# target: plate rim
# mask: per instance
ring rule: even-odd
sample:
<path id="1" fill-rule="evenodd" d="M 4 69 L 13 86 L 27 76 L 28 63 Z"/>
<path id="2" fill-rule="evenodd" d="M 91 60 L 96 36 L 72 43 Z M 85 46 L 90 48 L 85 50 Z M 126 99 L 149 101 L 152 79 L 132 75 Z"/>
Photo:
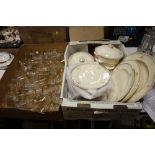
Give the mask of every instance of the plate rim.
<path id="1" fill-rule="evenodd" d="M 134 93 L 133 96 L 127 101 L 130 102 L 135 102 L 139 100 L 140 99 L 145 96 L 145 95 L 153 86 L 155 82 L 155 69 L 153 73 L 151 69 L 151 68 L 147 66 L 151 66 L 154 65 L 155 68 L 155 60 L 152 56 L 145 53 L 140 52 L 134 53 L 133 53 L 129 55 L 124 59 L 128 60 L 132 60 L 130 58 L 131 55 L 132 59 L 133 60 L 142 61 L 142 63 L 144 63 L 147 67 L 148 71 L 149 74 L 148 79 L 144 87 L 139 91 Z M 132 57 L 136 55 L 137 55 L 137 57 Z M 151 65 L 148 64 L 152 63 L 151 64 Z M 147 57 L 145 58 L 142 57 Z"/>
<path id="2" fill-rule="evenodd" d="M 122 102 L 126 102 L 128 99 L 132 97 L 132 96 L 136 91 L 138 89 L 140 76 L 140 67 L 138 62 L 136 61 L 130 60 L 126 60 L 120 63 L 122 64 L 126 64 L 126 63 L 131 65 L 132 68 L 134 72 L 134 80 L 133 85 L 126 96 L 122 99 Z M 135 72 L 138 73 L 138 77 L 135 73 Z M 135 64 L 137 65 L 134 65 Z"/>
<path id="3" fill-rule="evenodd" d="M 108 99 L 109 101 L 113 101 L 117 102 L 123 99 L 130 90 L 132 86 L 134 81 L 134 77 L 133 70 L 131 66 L 132 65 L 126 64 L 119 64 L 114 70 L 112 74 L 112 76 L 115 72 L 116 69 L 117 71 L 120 67 L 121 71 L 123 69 L 127 71 L 128 73 L 128 77 L 130 75 L 132 76 L 130 76 L 128 82 L 130 79 L 130 84 L 129 82 L 127 86 L 126 84 L 126 87 L 122 90 L 127 90 L 122 92 L 125 92 L 122 94 L 121 95 L 122 91 L 118 93 L 120 94 L 116 96 L 118 97 L 114 96 L 116 95 L 111 96 L 113 97 L 109 99 L 109 95 L 108 94 Z M 128 70 L 126 67 L 124 66 L 128 66 Z M 130 67 L 130 72 L 129 70 Z"/>

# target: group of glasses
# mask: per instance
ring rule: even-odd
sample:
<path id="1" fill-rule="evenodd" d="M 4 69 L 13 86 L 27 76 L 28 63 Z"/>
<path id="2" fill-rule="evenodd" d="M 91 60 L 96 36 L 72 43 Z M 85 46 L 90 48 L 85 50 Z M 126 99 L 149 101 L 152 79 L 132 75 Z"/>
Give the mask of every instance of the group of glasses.
<path id="1" fill-rule="evenodd" d="M 19 69 L 16 73 L 15 77 L 13 77 L 9 86 L 9 89 L 4 99 L 4 106 L 7 107 L 16 108 L 20 109 L 33 111 L 42 113 L 46 112 L 57 111 L 59 108 L 60 100 L 59 102 L 61 88 L 61 84 L 64 66 L 63 57 L 64 53 L 62 51 L 55 49 L 54 49 L 50 51 L 29 51 L 25 52 L 24 60 L 20 60 L 19 63 Z"/>
<path id="2" fill-rule="evenodd" d="M 141 42 L 140 46 L 139 46 L 137 51 L 140 52 L 138 51 L 146 53 L 150 55 L 155 56 L 155 27 L 151 27 L 153 28 L 148 28 L 147 27 L 146 32 L 143 37 Z"/>

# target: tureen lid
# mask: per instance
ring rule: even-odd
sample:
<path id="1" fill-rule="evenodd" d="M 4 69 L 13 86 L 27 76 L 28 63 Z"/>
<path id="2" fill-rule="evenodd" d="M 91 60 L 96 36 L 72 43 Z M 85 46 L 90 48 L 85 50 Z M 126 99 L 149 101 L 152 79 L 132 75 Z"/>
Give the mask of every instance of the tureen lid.
<path id="1" fill-rule="evenodd" d="M 95 50 L 94 54 L 97 55 L 99 55 L 106 58 L 113 59 L 121 59 L 123 56 L 124 55 L 122 51 L 115 47 L 114 45 L 110 44 L 108 45 L 104 45 L 96 47 Z"/>
<path id="2" fill-rule="evenodd" d="M 94 59 L 92 55 L 87 52 L 81 51 L 79 51 L 75 53 L 70 56 L 68 60 L 68 64 L 69 66 L 72 65 L 83 63 L 95 62 L 94 61 Z"/>

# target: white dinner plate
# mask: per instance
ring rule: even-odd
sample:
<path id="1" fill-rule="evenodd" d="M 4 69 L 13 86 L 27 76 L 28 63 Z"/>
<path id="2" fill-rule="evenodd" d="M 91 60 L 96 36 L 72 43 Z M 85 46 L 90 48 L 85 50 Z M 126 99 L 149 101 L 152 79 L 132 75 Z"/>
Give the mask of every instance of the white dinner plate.
<path id="1" fill-rule="evenodd" d="M 139 52 L 132 54 L 127 56 L 124 60 L 135 60 L 139 63 L 140 69 L 140 79 L 138 88 L 131 98 L 127 101 L 130 102 L 135 102 L 142 98 L 153 86 L 155 81 L 155 63 L 153 57 L 147 54 Z"/>
<path id="2" fill-rule="evenodd" d="M 112 73 L 111 78 L 113 84 L 113 88 L 109 94 L 108 95 L 108 101 L 119 101 L 125 97 L 128 93 L 132 87 L 133 86 L 134 78 L 134 72 L 132 68 L 129 64 L 121 64 L 119 65 L 114 69 Z"/>
<path id="3" fill-rule="evenodd" d="M 83 63 L 89 63 L 94 62 L 94 59 L 92 55 L 87 52 L 82 51 L 78 51 L 80 52 L 77 52 L 71 55 L 68 60 L 68 64 L 69 66 L 78 64 Z"/>
<path id="4" fill-rule="evenodd" d="M 131 66 L 134 71 L 134 82 L 132 87 L 128 93 L 123 99 L 122 101 L 124 102 L 128 100 L 135 92 L 138 88 L 140 79 L 140 67 L 138 62 L 136 61 L 131 61 L 125 60 L 120 64 L 127 64 L 131 65 Z"/>
<path id="5" fill-rule="evenodd" d="M 110 78 L 110 73 L 106 68 L 101 66 L 101 65 L 95 63 L 91 64 L 93 63 L 89 63 L 85 64 L 81 64 L 74 68 L 71 73 L 71 79 L 74 84 L 79 87 L 83 89 L 95 89 L 100 88 L 106 84 L 107 84 Z"/>
<path id="6" fill-rule="evenodd" d="M 0 68 L 6 68 L 9 64 L 10 66 L 10 64 L 14 58 L 14 55 L 10 54 L 8 55 L 10 55 L 10 59 L 8 61 L 1 63 L 0 64 Z"/>
<path id="7" fill-rule="evenodd" d="M 8 61 L 11 57 L 11 55 L 9 53 L 5 52 L 0 52 L 0 63 L 4 63 Z"/>

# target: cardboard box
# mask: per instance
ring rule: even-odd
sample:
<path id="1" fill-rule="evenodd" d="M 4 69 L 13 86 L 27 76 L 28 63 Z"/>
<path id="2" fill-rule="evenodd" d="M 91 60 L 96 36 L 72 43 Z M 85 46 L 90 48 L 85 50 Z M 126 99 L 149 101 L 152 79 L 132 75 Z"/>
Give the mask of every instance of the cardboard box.
<path id="1" fill-rule="evenodd" d="M 100 114 L 103 114 L 107 112 L 122 113 L 134 112 L 138 113 L 141 111 L 142 107 L 140 102 L 132 103 L 113 102 L 95 101 L 81 101 L 69 99 L 67 95 L 68 89 L 68 87 L 66 79 L 66 72 L 68 59 L 70 55 L 77 51 L 86 51 L 92 53 L 93 53 L 95 47 L 104 44 L 112 44 L 120 49 L 125 53 L 125 48 L 123 44 L 119 41 L 92 41 L 80 42 L 76 41 L 78 42 L 70 42 L 67 47 L 65 53 L 65 64 L 64 75 L 62 85 L 61 97 L 62 101 L 61 106 L 62 106 L 63 114 L 65 119 L 92 119 L 96 117 L 96 115 L 100 115 L 100 119 L 104 119 L 104 117 Z"/>
<path id="2" fill-rule="evenodd" d="M 69 27 L 69 31 L 70 41 L 79 41 L 94 40 L 103 40 L 104 38 L 104 27 L 100 26 L 78 26 L 73 27 Z"/>

